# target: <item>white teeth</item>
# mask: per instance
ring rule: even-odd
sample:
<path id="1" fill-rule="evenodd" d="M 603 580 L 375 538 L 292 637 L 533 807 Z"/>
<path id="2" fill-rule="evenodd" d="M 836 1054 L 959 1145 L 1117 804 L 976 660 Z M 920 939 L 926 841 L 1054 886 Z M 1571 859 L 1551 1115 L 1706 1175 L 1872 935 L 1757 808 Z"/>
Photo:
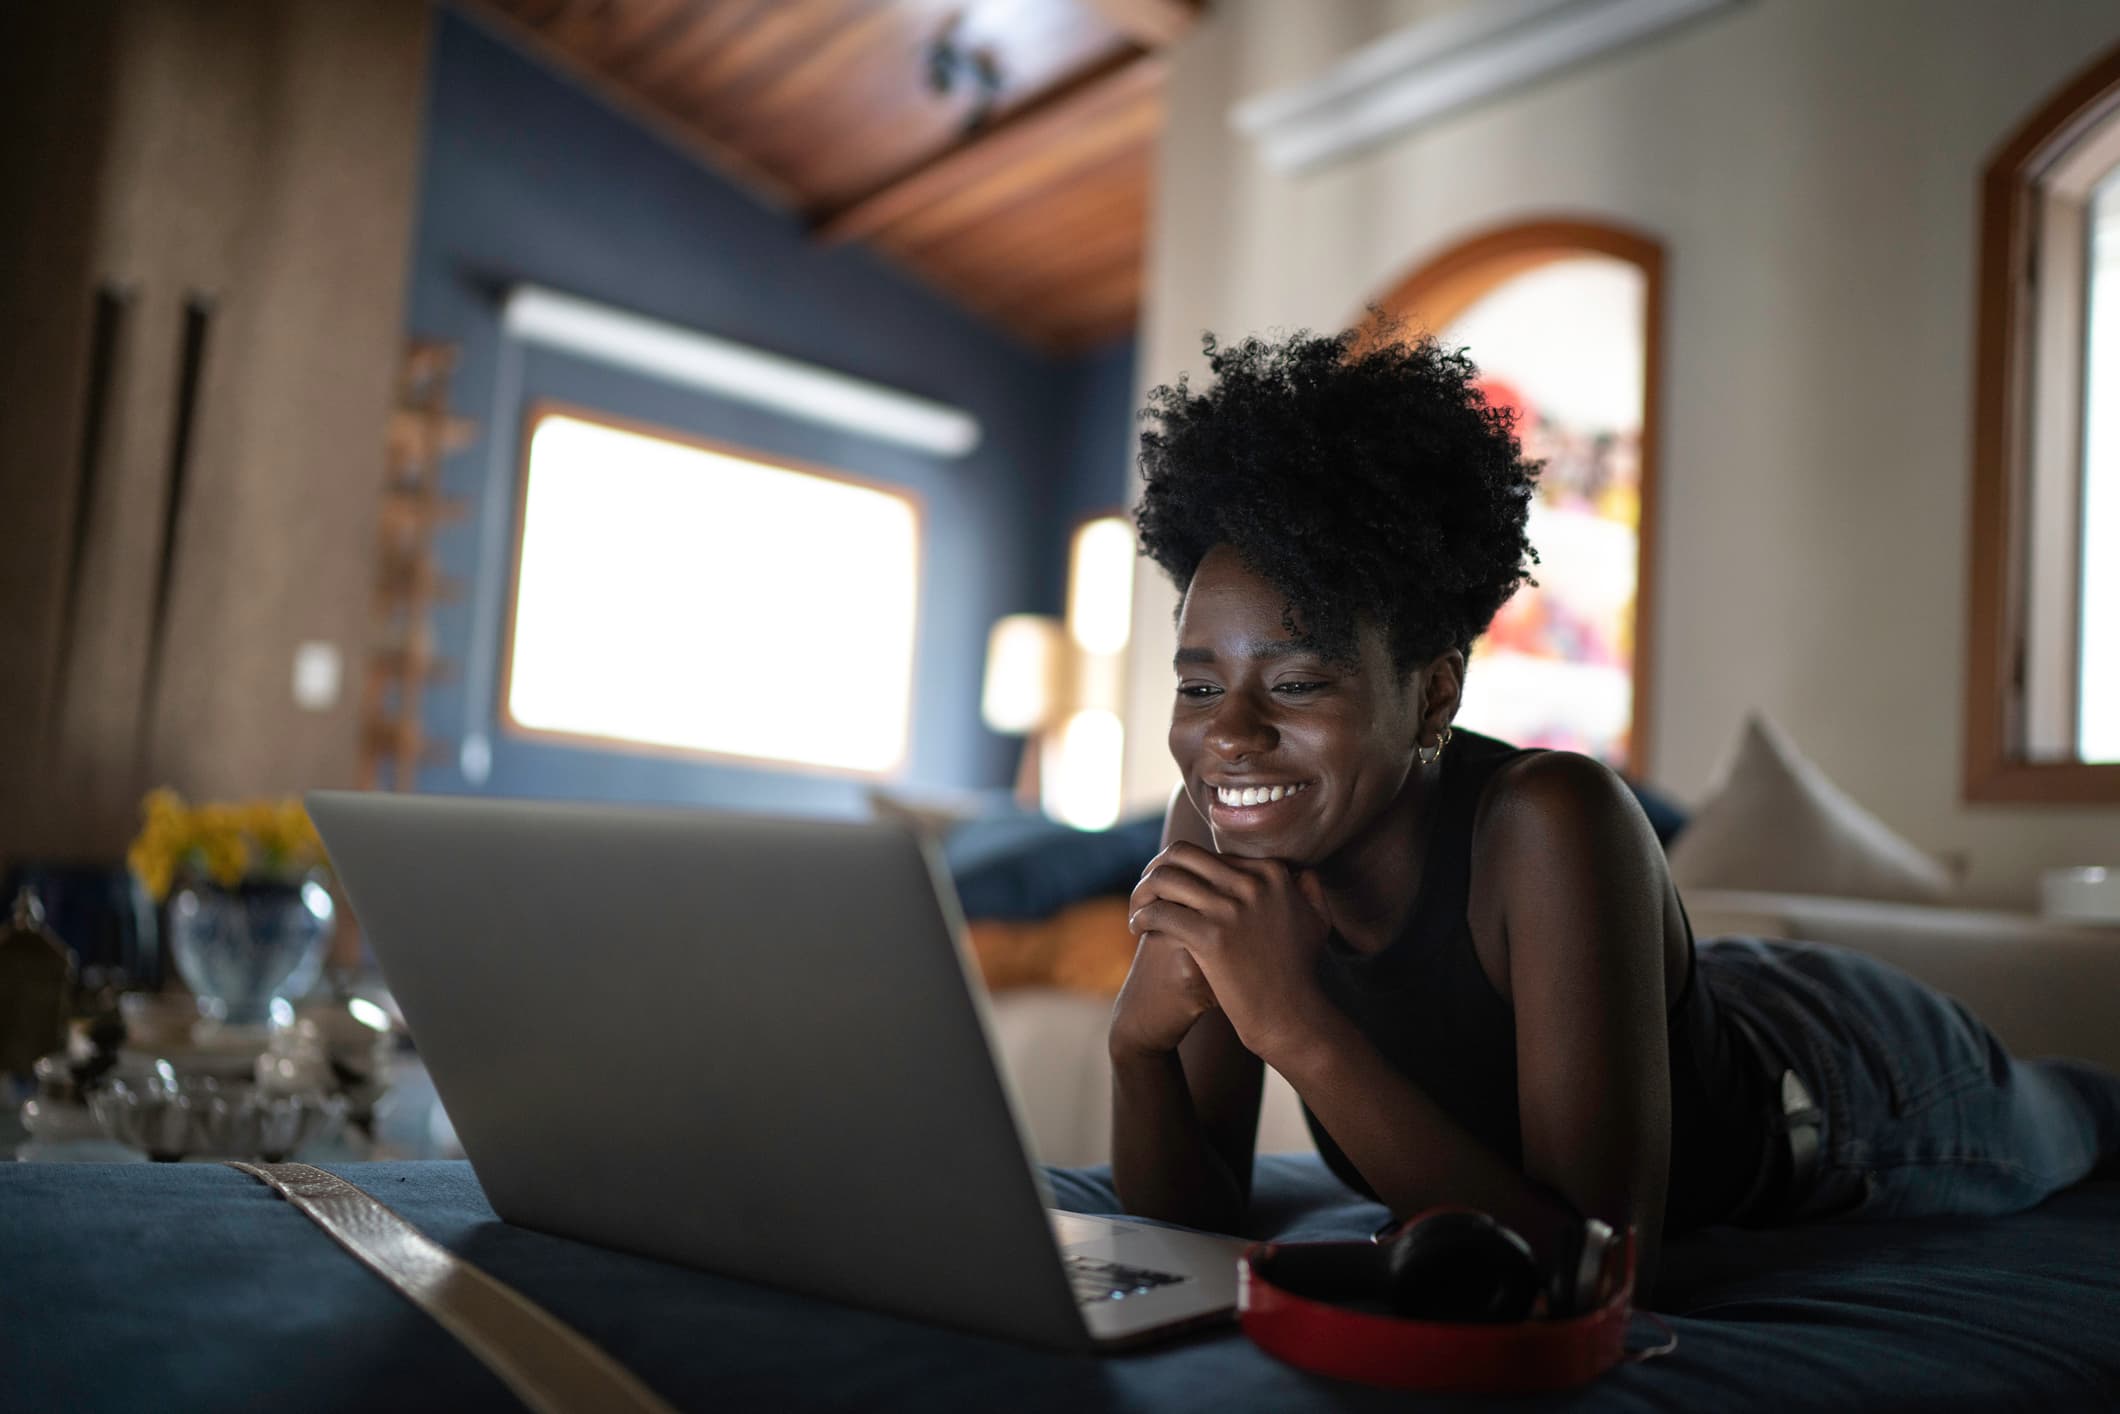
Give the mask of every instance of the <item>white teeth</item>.
<path id="1" fill-rule="evenodd" d="M 1271 787 L 1216 788 L 1216 796 L 1220 803 L 1230 806 L 1247 806 L 1277 801 L 1307 788 L 1308 782 L 1289 785 L 1279 785 Z"/>

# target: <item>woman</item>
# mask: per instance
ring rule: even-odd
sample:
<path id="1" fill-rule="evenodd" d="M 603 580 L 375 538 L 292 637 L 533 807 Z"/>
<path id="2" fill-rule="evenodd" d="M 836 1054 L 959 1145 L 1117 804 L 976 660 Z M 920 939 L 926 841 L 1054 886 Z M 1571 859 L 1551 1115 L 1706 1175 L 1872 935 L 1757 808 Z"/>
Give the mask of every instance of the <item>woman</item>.
<path id="1" fill-rule="evenodd" d="M 1695 943 L 1654 833 L 1628 788 L 1600 762 L 1562 751 L 1522 751 L 1453 727 L 1471 646 L 1537 558 L 1524 533 L 1537 469 L 1522 458 L 1507 414 L 1485 405 L 1464 356 L 1383 330 L 1207 347 L 1214 385 L 1157 388 L 1143 445 L 1142 546 L 1181 590 L 1170 747 L 1181 772 L 1159 853 L 1131 898 L 1137 953 L 1113 1013 L 1114 1184 L 1128 1212 L 1209 1229 L 1238 1230 L 1248 1199 L 1264 1064 L 1292 1082 L 1324 1159 L 1345 1182 L 1404 1215 L 1444 1201 L 1485 1209 L 1543 1249 L 1584 1214 L 1638 1227 L 1645 1291 L 1663 1231 L 1840 1214 L 1999 1213 L 2030 1205 L 2120 1151 L 2120 1077 L 2066 1062 L 2016 1062 L 1963 1007 L 1883 965 L 1838 949 L 1740 939 Z"/>

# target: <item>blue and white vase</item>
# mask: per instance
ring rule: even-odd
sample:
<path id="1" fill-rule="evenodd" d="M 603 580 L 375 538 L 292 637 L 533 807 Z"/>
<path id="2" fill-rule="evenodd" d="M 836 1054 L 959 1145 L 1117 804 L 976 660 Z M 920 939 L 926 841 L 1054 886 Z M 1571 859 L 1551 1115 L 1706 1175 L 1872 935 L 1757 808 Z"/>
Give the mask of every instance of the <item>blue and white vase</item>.
<path id="1" fill-rule="evenodd" d="M 316 984 L 336 913 L 331 894 L 318 879 L 295 882 L 245 881 L 231 889 L 187 879 L 170 896 L 167 913 L 167 936 L 177 971 L 196 996 L 203 1015 L 229 1026 L 262 1026 L 269 1022 L 274 998 L 299 999 Z"/>

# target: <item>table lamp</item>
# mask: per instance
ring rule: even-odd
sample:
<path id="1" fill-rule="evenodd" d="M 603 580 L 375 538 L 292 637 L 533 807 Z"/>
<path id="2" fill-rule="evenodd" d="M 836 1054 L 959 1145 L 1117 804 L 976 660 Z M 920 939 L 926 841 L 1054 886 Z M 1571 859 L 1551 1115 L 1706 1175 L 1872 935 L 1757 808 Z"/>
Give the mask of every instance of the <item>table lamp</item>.
<path id="1" fill-rule="evenodd" d="M 999 619 L 990 631 L 982 696 L 982 719 L 994 731 L 1026 738 L 1016 783 L 1017 800 L 1028 808 L 1040 807 L 1041 760 L 1048 735 L 1065 719 L 1071 694 L 1069 689 L 1071 646 L 1063 623 L 1055 617 L 1018 613 Z"/>

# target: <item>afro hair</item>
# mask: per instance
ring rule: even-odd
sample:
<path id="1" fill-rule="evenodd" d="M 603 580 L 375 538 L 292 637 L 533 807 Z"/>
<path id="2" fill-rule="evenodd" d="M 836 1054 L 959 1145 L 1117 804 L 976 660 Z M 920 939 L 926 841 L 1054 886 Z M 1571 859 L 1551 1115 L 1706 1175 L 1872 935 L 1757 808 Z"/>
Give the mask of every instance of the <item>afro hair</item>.
<path id="1" fill-rule="evenodd" d="M 1138 515 L 1141 549 L 1184 591 L 1208 551 L 1225 544 L 1287 597 L 1284 622 L 1294 631 L 1296 611 L 1319 651 L 1343 660 L 1355 656 L 1357 623 L 1366 618 L 1380 625 L 1400 673 L 1451 648 L 1467 651 L 1538 560 L 1525 529 L 1539 467 L 1522 457 L 1511 410 L 1491 406 L 1476 386 L 1477 370 L 1461 351 L 1445 349 L 1430 336 L 1406 339 L 1397 323 L 1379 315 L 1366 325 L 1329 337 L 1307 331 L 1220 347 L 1211 333 L 1203 341 L 1213 385 L 1196 394 L 1182 377 L 1149 393 L 1140 448 L 1145 487 Z"/>

